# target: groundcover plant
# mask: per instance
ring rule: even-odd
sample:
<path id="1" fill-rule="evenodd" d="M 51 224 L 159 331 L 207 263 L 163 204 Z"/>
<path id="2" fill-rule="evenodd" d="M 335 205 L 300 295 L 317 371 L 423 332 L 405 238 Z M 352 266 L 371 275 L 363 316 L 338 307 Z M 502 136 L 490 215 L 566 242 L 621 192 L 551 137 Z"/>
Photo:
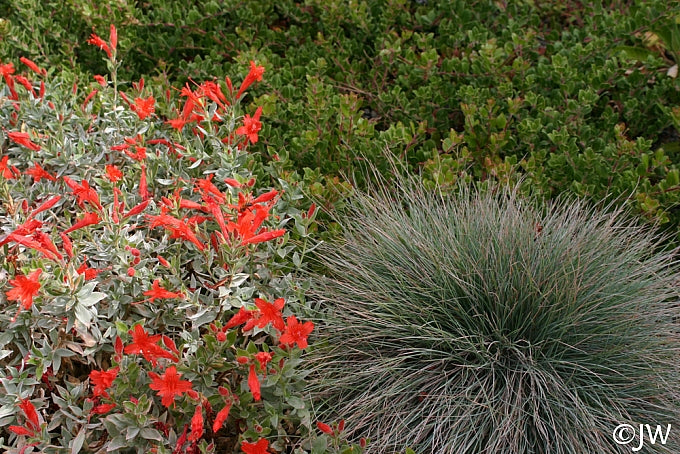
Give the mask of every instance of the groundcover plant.
<path id="1" fill-rule="evenodd" d="M 262 80 L 265 68 L 252 61 L 239 85 L 233 85 L 229 77 L 187 84 L 183 87 L 148 87 L 143 80 L 129 84 L 118 79 L 117 29 L 111 25 L 108 40 L 93 33 L 87 42 L 102 51 L 109 73 L 74 82 L 74 75 L 40 67 L 27 58 L 0 63 L 0 314 L 0 445 L 6 453 L 112 452 L 173 453 L 361 452 L 361 445 L 351 446 L 343 438 L 344 422 L 329 424 L 313 420 L 303 390 L 302 354 L 316 327 L 295 313 L 303 307 L 306 284 L 291 278 L 304 264 L 305 245 L 316 210 L 296 208 L 303 198 L 299 187 L 278 178 L 277 160 L 267 164 L 252 158 L 248 145 L 257 142 L 263 119 L 261 107 L 240 106 L 250 86 Z"/>
<path id="2" fill-rule="evenodd" d="M 672 431 L 664 443 L 632 437 L 640 424 L 661 425 L 665 433 L 680 420 L 680 383 L 678 379 L 678 272 L 676 251 L 664 250 L 662 239 L 611 207 L 594 208 L 568 200 L 544 205 L 519 197 L 516 189 L 464 189 L 454 196 L 424 189 L 409 178 L 398 178 L 394 187 L 385 185 L 369 194 L 356 194 L 346 215 L 338 219 L 344 230 L 339 240 L 323 247 L 318 256 L 326 272 L 315 276 L 313 288 L 320 308 L 318 347 L 313 354 L 315 395 L 329 416 L 342 417 L 356 433 L 369 438 L 371 453 L 393 453 L 409 446 L 418 453 L 473 453 L 625 453 L 643 443 L 645 452 L 679 453 L 680 437 Z"/>

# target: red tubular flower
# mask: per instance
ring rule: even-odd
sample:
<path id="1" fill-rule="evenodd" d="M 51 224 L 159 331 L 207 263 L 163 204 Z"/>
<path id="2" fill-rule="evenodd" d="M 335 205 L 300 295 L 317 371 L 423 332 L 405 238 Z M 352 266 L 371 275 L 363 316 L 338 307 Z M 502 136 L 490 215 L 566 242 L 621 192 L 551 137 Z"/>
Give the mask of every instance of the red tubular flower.
<path id="1" fill-rule="evenodd" d="M 116 338 L 114 342 L 114 351 L 115 353 L 114 360 L 119 363 L 122 361 L 122 356 L 124 348 L 122 340 L 119 336 L 116 336 Z"/>
<path id="2" fill-rule="evenodd" d="M 34 210 L 33 210 L 29 216 L 31 218 L 35 217 L 38 213 L 45 211 L 51 208 L 58 203 L 62 196 L 58 195 L 51 198 L 43 203 Z"/>
<path id="3" fill-rule="evenodd" d="M 133 111 L 136 112 L 140 120 L 143 120 L 155 112 L 155 100 L 152 95 L 147 98 L 140 98 L 138 97 L 134 99 L 134 103 L 130 106 Z"/>
<path id="4" fill-rule="evenodd" d="M 241 445 L 241 449 L 244 454 L 268 454 L 268 446 L 269 442 L 265 439 L 261 439 L 256 443 L 251 443 L 243 441 Z"/>
<path id="5" fill-rule="evenodd" d="M 59 234 L 62 240 L 62 247 L 70 259 L 74 256 L 73 255 L 72 243 L 69 237 L 64 232 L 60 232 Z"/>
<path id="6" fill-rule="evenodd" d="M 261 391 L 259 379 L 258 379 L 254 364 L 251 364 L 249 369 L 248 384 L 252 394 L 255 401 L 261 400 Z"/>
<path id="7" fill-rule="evenodd" d="M 10 99 L 18 100 L 18 95 L 14 87 L 14 80 L 12 74 L 16 71 L 12 63 L 8 63 L 6 64 L 0 64 L 0 75 L 2 75 L 10 91 Z M 14 105 L 17 107 L 18 109 L 18 105 Z"/>
<path id="8" fill-rule="evenodd" d="M 76 270 L 78 274 L 84 275 L 85 280 L 87 281 L 96 278 L 99 273 L 101 273 L 102 270 L 91 268 L 86 264 L 88 263 L 84 263 Z"/>
<path id="9" fill-rule="evenodd" d="M 98 90 L 97 89 L 93 89 L 86 97 L 81 106 L 82 110 L 85 110 L 89 102 L 98 92 Z"/>
<path id="10" fill-rule="evenodd" d="M 241 307 L 237 313 L 229 320 L 225 326 L 226 330 L 232 328 L 247 322 L 252 318 L 255 313 L 255 311 L 246 310 L 245 307 Z"/>
<path id="11" fill-rule="evenodd" d="M 262 76 L 265 70 L 264 66 L 256 66 L 255 61 L 250 61 L 250 69 L 248 74 L 242 83 L 236 96 L 237 100 L 243 93 L 253 82 L 258 81 L 262 81 Z"/>
<path id="12" fill-rule="evenodd" d="M 235 133 L 241 135 L 245 135 L 251 143 L 255 144 L 258 140 L 258 133 L 261 129 L 262 125 L 259 120 L 262 112 L 262 107 L 258 107 L 254 115 L 251 119 L 250 115 L 246 114 L 243 119 L 243 126 L 236 129 Z"/>
<path id="13" fill-rule="evenodd" d="M 286 231 L 282 229 L 271 231 L 267 231 L 251 237 L 243 240 L 241 244 L 243 245 L 252 244 L 269 241 L 276 238 L 280 237 L 284 235 Z"/>
<path id="14" fill-rule="evenodd" d="M 22 56 L 21 58 L 20 56 L 20 61 L 24 64 L 30 69 L 34 72 L 39 75 L 45 75 L 47 70 L 39 68 L 37 64 L 31 60 L 27 58 Z"/>
<path id="15" fill-rule="evenodd" d="M 162 265 L 169 268 L 170 267 L 170 263 L 164 258 L 162 256 L 158 255 L 157 258 L 158 260 L 161 264 Z"/>
<path id="16" fill-rule="evenodd" d="M 242 186 L 236 179 L 230 178 L 225 178 L 223 181 L 229 186 L 238 188 Z"/>
<path id="17" fill-rule="evenodd" d="M 77 183 L 67 176 L 63 177 L 65 183 L 73 192 L 77 198 L 77 202 L 80 207 L 84 209 L 84 202 L 88 202 L 101 210 L 102 209 L 97 192 L 95 189 L 90 186 L 87 180 L 82 180 L 80 184 Z"/>
<path id="18" fill-rule="evenodd" d="M 116 407 L 116 404 L 101 404 L 96 406 L 92 408 L 91 413 L 96 414 L 102 415 L 107 413 Z"/>
<path id="19" fill-rule="evenodd" d="M 292 315 L 287 320 L 287 325 L 280 338 L 279 341 L 282 345 L 292 346 L 293 344 L 297 344 L 299 348 L 303 349 L 308 346 L 307 338 L 313 330 L 314 326 L 313 322 L 298 323 L 296 316 Z"/>
<path id="20" fill-rule="evenodd" d="M 145 210 L 148 205 L 150 201 L 147 199 L 134 207 L 128 211 L 128 212 L 123 215 L 123 219 L 134 215 L 139 214 Z"/>
<path id="21" fill-rule="evenodd" d="M 97 213 L 90 212 L 86 212 L 81 220 L 67 229 L 62 233 L 66 234 L 78 229 L 86 227 L 90 225 L 95 225 L 99 223 L 100 219 Z"/>
<path id="22" fill-rule="evenodd" d="M 132 337 L 133 342 L 124 348 L 124 352 L 127 354 L 142 354 L 144 358 L 155 366 L 158 359 L 163 358 L 169 359 L 176 362 L 178 358 L 158 345 L 157 342 L 163 337 L 159 334 L 150 336 L 141 325 L 137 324 L 129 333 Z"/>
<path id="23" fill-rule="evenodd" d="M 250 319 L 244 328 L 245 332 L 256 326 L 263 329 L 270 321 L 274 327 L 281 332 L 285 329 L 284 321 L 281 312 L 285 303 L 284 298 L 278 298 L 272 303 L 260 298 L 255 298 L 254 300 L 258 310 L 256 317 Z"/>
<path id="24" fill-rule="evenodd" d="M 27 91 L 31 93 L 34 98 L 38 97 L 37 96 L 32 84 L 26 77 L 19 75 L 18 75 L 14 77 L 15 81 L 24 87 Z"/>
<path id="25" fill-rule="evenodd" d="M 169 408 L 174 402 L 175 396 L 180 396 L 192 388 L 191 382 L 180 379 L 181 375 L 177 371 L 174 365 L 167 368 L 163 375 L 161 376 L 153 372 L 148 372 L 149 377 L 153 380 L 149 387 L 158 392 L 158 394 L 162 399 L 162 405 L 163 405 Z"/>
<path id="26" fill-rule="evenodd" d="M 112 58 L 112 52 L 109 44 L 100 37 L 94 33 L 92 33 L 87 41 L 87 43 L 95 46 L 100 48 L 100 49 L 105 51 L 108 57 L 108 58 Z"/>
<path id="27" fill-rule="evenodd" d="M 20 275 L 13 279 L 9 280 L 9 284 L 14 287 L 6 293 L 7 299 L 11 301 L 19 301 L 22 308 L 27 310 L 31 308 L 33 301 L 33 299 L 39 292 L 41 285 L 39 281 L 39 277 L 42 272 L 42 268 L 38 268 L 27 276 Z"/>
<path id="28" fill-rule="evenodd" d="M 40 428 L 39 418 L 35 407 L 29 399 L 22 399 L 19 405 L 26 418 L 25 426 L 9 426 L 9 430 L 18 435 L 30 436 L 34 436 Z"/>
<path id="29" fill-rule="evenodd" d="M 145 202 L 150 196 L 148 189 L 146 173 L 146 167 L 143 163 L 141 166 L 141 171 L 139 185 L 139 194 Z"/>
<path id="30" fill-rule="evenodd" d="M 326 424 L 321 422 L 317 422 L 316 424 L 318 429 L 324 433 L 329 435 L 333 435 L 334 433 L 332 429 L 329 425 Z"/>
<path id="31" fill-rule="evenodd" d="M 117 166 L 113 165 L 106 165 L 105 167 L 106 171 L 106 175 L 109 180 L 113 183 L 115 183 L 120 180 L 121 180 L 123 176 L 122 172 Z"/>
<path id="32" fill-rule="evenodd" d="M 112 24 L 110 26 L 110 36 L 109 41 L 111 50 L 115 52 L 116 51 L 118 39 L 116 27 Z"/>
<path id="33" fill-rule="evenodd" d="M 107 391 L 112 385 L 118 373 L 119 369 L 120 368 L 116 367 L 106 371 L 92 370 L 89 375 L 90 381 L 94 386 L 93 393 L 93 397 L 109 397 Z"/>
<path id="34" fill-rule="evenodd" d="M 3 178 L 8 179 L 13 179 L 20 174 L 16 169 L 17 168 L 13 166 L 10 168 L 8 164 L 9 156 L 4 156 L 0 161 L 0 174 Z"/>
<path id="35" fill-rule="evenodd" d="M 30 149 L 34 151 L 40 151 L 41 147 L 37 144 L 31 141 L 28 133 L 22 132 L 8 132 L 8 137 L 14 142 L 25 147 Z"/>
<path id="36" fill-rule="evenodd" d="M 105 78 L 103 76 L 99 75 L 94 75 L 94 78 L 97 83 L 103 87 L 105 87 L 107 86 L 107 82 Z"/>
<path id="37" fill-rule="evenodd" d="M 221 428 L 224 424 L 228 417 L 230 410 L 232 404 L 230 400 L 217 414 L 213 423 L 212 429 L 213 433 L 217 433 Z"/>
<path id="38" fill-rule="evenodd" d="M 191 432 L 188 437 L 189 441 L 196 442 L 201 439 L 204 431 L 204 423 L 202 411 L 202 405 L 197 405 L 194 415 L 191 420 Z"/>
<path id="39" fill-rule="evenodd" d="M 260 366 L 263 371 L 266 371 L 266 365 L 270 362 L 272 358 L 272 354 L 269 352 L 257 352 L 259 353 L 255 354 L 255 359 L 259 362 Z"/>
<path id="40" fill-rule="evenodd" d="M 264 203 L 268 202 L 272 200 L 278 195 L 278 191 L 274 189 L 273 189 L 259 196 L 252 201 L 252 204 Z"/>
<path id="41" fill-rule="evenodd" d="M 63 258 L 54 244 L 49 234 L 46 233 L 39 230 L 36 230 L 33 234 L 33 239 L 38 242 L 41 248 L 37 250 L 43 253 L 44 256 L 49 259 L 55 259 L 62 260 Z"/>
<path id="42" fill-rule="evenodd" d="M 24 173 L 33 177 L 34 183 L 39 181 L 44 178 L 51 181 L 56 181 L 56 177 L 50 174 L 46 171 L 44 169 L 39 163 L 35 162 L 33 167 L 27 169 Z"/>
<path id="43" fill-rule="evenodd" d="M 143 301 L 148 301 L 152 303 L 157 299 L 162 299 L 183 298 L 184 294 L 180 292 L 172 292 L 160 287 L 159 280 L 155 279 L 152 285 L 152 289 L 144 292 L 143 295 L 150 297 Z"/>

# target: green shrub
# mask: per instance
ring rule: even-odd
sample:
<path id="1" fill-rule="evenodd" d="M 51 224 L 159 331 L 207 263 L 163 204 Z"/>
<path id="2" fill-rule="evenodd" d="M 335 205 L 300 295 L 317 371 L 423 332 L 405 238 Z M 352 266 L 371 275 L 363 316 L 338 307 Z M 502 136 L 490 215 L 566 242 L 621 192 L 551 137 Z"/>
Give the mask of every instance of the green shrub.
<path id="1" fill-rule="evenodd" d="M 362 156 L 388 171 L 381 159 L 384 148 L 404 158 L 414 170 L 421 168 L 430 184 L 448 185 L 458 180 L 515 179 L 524 174 L 526 183 L 549 198 L 565 192 L 594 200 L 624 196 L 625 203 L 652 222 L 668 222 L 668 230 L 677 230 L 680 220 L 678 115 L 680 91 L 669 70 L 677 63 L 680 4 L 666 0 L 597 2 L 529 1 L 374 0 L 240 1 L 74 1 L 13 0 L 0 7 L 0 60 L 26 55 L 47 67 L 67 66 L 77 73 L 104 73 L 104 65 L 92 57 L 95 50 L 83 44 L 93 26 L 100 30 L 111 22 L 122 24 L 121 40 L 126 50 L 120 71 L 124 80 L 137 80 L 144 75 L 151 85 L 182 87 L 189 79 L 206 80 L 215 75 L 238 74 L 253 59 L 271 69 L 271 76 L 245 99 L 245 104 L 261 105 L 269 121 L 263 127 L 263 140 L 253 147 L 265 156 L 286 153 L 288 170 L 303 174 L 306 168 L 321 170 L 321 175 L 353 175 L 364 163 L 355 156 Z M 357 171 L 355 183 L 361 184 L 362 171 Z"/>
<path id="2" fill-rule="evenodd" d="M 620 210 L 607 213 L 581 203 L 562 201 L 543 207 L 519 196 L 516 189 L 479 191 L 462 187 L 457 196 L 423 189 L 418 183 L 401 178 L 396 188 L 380 187 L 372 194 L 359 193 L 349 203 L 349 213 L 340 218 L 341 238 L 320 248 L 319 259 L 327 271 L 314 277 L 312 289 L 319 308 L 317 347 L 312 354 L 314 389 L 322 417 L 335 416 L 345 418 L 349 427 L 370 440 L 373 453 L 402 452 L 407 445 L 421 453 L 622 453 L 632 447 L 616 445 L 612 435 L 618 424 L 675 424 L 680 418 L 678 367 L 678 270 L 676 253 L 660 250 L 661 241 L 652 231 L 627 218 Z M 680 440 L 673 434 L 665 445 L 647 443 L 645 452 L 679 452 Z"/>

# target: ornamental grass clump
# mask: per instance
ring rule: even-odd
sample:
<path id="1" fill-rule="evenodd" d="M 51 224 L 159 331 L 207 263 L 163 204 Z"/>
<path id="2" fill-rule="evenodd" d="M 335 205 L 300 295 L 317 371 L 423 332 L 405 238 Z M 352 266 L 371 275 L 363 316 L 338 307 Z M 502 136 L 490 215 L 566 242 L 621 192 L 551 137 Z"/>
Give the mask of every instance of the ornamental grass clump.
<path id="1" fill-rule="evenodd" d="M 680 436 L 666 429 L 680 420 L 677 266 L 676 252 L 663 249 L 663 240 L 618 209 L 591 208 L 580 202 L 563 200 L 544 205 L 523 198 L 513 189 L 476 190 L 462 187 L 457 195 L 428 192 L 413 181 L 399 182 L 396 190 L 382 187 L 374 195 L 358 194 L 340 222 L 344 230 L 338 243 L 325 245 L 319 256 L 325 270 L 314 286 L 320 309 L 313 386 L 321 415 L 345 418 L 354 435 L 368 437 L 372 453 L 402 452 L 407 445 L 419 453 L 623 453 L 644 443 L 645 452 L 680 453 Z M 620 424 L 661 426 L 668 439 L 652 444 L 646 433 L 642 441 L 628 429 L 613 433 Z"/>

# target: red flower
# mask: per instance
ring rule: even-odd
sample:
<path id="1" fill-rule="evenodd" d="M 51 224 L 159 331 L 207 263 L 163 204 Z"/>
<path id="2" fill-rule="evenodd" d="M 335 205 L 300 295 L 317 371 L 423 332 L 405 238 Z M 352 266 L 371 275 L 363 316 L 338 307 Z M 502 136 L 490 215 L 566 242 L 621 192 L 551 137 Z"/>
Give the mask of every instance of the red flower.
<path id="1" fill-rule="evenodd" d="M 248 384 L 255 401 L 261 400 L 261 392 L 259 379 L 258 379 L 254 364 L 251 364 L 249 369 Z"/>
<path id="2" fill-rule="evenodd" d="M 126 213 L 122 216 L 125 218 L 138 214 L 139 214 L 144 211 L 148 205 L 150 201 L 149 200 L 145 200 L 137 205 L 131 209 Z"/>
<path id="3" fill-rule="evenodd" d="M 61 198 L 60 194 L 51 198 L 43 203 L 34 210 L 31 212 L 30 216 L 31 218 L 43 211 L 45 211 L 53 207 Z"/>
<path id="4" fill-rule="evenodd" d="M 39 279 L 42 269 L 38 268 L 27 276 L 20 275 L 15 278 L 10 280 L 9 282 L 14 288 L 8 291 L 6 294 L 7 299 L 11 301 L 19 301 L 22 308 L 29 310 L 31 308 L 33 301 L 33 297 L 37 295 L 41 286 Z"/>
<path id="5" fill-rule="evenodd" d="M 16 143 L 30 149 L 34 151 L 40 151 L 41 147 L 37 144 L 31 141 L 28 133 L 22 132 L 8 132 L 8 135 L 11 140 Z"/>
<path id="6" fill-rule="evenodd" d="M 317 422 L 316 424 L 318 429 L 324 433 L 328 434 L 329 435 L 333 435 L 334 433 L 333 429 L 328 425 L 324 423 L 320 422 Z"/>
<path id="7" fill-rule="evenodd" d="M 148 386 L 152 389 L 157 391 L 159 396 L 162 397 L 162 405 L 163 405 L 169 408 L 174 402 L 175 396 L 180 396 L 187 391 L 191 390 L 192 386 L 191 382 L 179 379 L 182 375 L 178 374 L 174 365 L 167 368 L 163 375 L 161 376 L 153 372 L 148 372 L 149 377 L 152 379 L 152 383 Z"/>
<path id="8" fill-rule="evenodd" d="M 123 175 L 122 172 L 117 166 L 113 165 L 107 165 L 105 166 L 107 178 L 113 183 L 115 183 L 120 180 L 121 180 Z"/>
<path id="9" fill-rule="evenodd" d="M 64 232 L 60 232 L 59 234 L 62 240 L 62 247 L 68 256 L 71 258 L 73 257 L 73 248 L 72 243 L 68 236 Z"/>
<path id="10" fill-rule="evenodd" d="M 84 263 L 76 270 L 78 274 L 80 274 L 84 275 L 86 281 L 89 280 L 96 278 L 99 273 L 101 273 L 102 270 L 91 268 L 86 264 L 88 263 Z"/>
<path id="11" fill-rule="evenodd" d="M 142 354 L 144 358 L 155 366 L 159 358 L 166 358 L 177 362 L 177 358 L 169 352 L 160 347 L 157 343 L 163 337 L 159 334 L 150 336 L 141 325 L 137 324 L 129 333 L 132 337 L 133 342 L 129 345 L 125 347 L 124 352 L 127 354 Z"/>
<path id="12" fill-rule="evenodd" d="M 19 405 L 26 418 L 25 426 L 10 426 L 9 430 L 18 435 L 33 436 L 38 431 L 40 426 L 38 414 L 32 402 L 28 399 L 22 399 Z"/>
<path id="13" fill-rule="evenodd" d="M 108 44 L 100 37 L 94 33 L 92 33 L 87 41 L 88 44 L 91 44 L 105 51 L 108 57 L 112 59 L 112 53 L 111 49 Z"/>
<path id="14" fill-rule="evenodd" d="M 101 404 L 96 406 L 92 408 L 91 413 L 98 414 L 105 414 L 112 410 L 112 409 L 116 407 L 116 404 Z"/>
<path id="15" fill-rule="evenodd" d="M 194 415 L 191 420 L 191 432 L 188 437 L 189 441 L 196 442 L 202 437 L 204 430 L 204 423 L 201 404 L 196 408 Z"/>
<path id="16" fill-rule="evenodd" d="M 212 428 L 213 432 L 214 433 L 218 432 L 224 423 L 227 419 L 230 411 L 231 405 L 232 405 L 230 400 L 217 414 L 214 421 Z"/>
<path id="17" fill-rule="evenodd" d="M 163 257 L 159 255 L 158 254 L 157 258 L 160 263 L 164 266 L 166 267 L 170 267 L 170 263 Z"/>
<path id="18" fill-rule="evenodd" d="M 21 58 L 20 56 L 20 61 L 30 68 L 31 70 L 40 75 L 45 75 L 47 70 L 39 68 L 36 63 L 31 60 L 27 58 L 22 56 Z"/>
<path id="19" fill-rule="evenodd" d="M 42 167 L 39 163 L 35 162 L 33 167 L 27 169 L 24 173 L 33 177 L 33 182 L 38 182 L 44 178 L 51 181 L 56 181 L 56 177 L 50 174 L 46 171 Z"/>
<path id="20" fill-rule="evenodd" d="M 95 370 L 91 371 L 89 375 L 91 383 L 95 385 L 93 391 L 93 397 L 109 397 L 106 390 L 110 388 L 118 374 L 119 368 L 115 367 L 106 371 L 101 371 Z"/>
<path id="21" fill-rule="evenodd" d="M 238 99 L 242 94 L 253 82 L 258 81 L 262 81 L 262 76 L 265 70 L 264 66 L 256 66 L 255 61 L 250 61 L 250 69 L 248 74 L 242 83 L 237 93 L 236 98 Z"/>
<path id="22" fill-rule="evenodd" d="M 314 324 L 311 322 L 299 323 L 294 315 L 287 318 L 287 325 L 282 335 L 279 340 L 280 344 L 291 346 L 296 343 L 302 350 L 308 346 L 307 338 L 314 328 Z"/>
<path id="23" fill-rule="evenodd" d="M 97 89 L 93 89 L 86 97 L 83 102 L 81 107 L 83 111 L 84 110 L 85 110 L 89 102 L 98 92 L 98 90 Z"/>
<path id="24" fill-rule="evenodd" d="M 163 214 L 155 216 L 150 215 L 146 218 L 150 220 L 150 228 L 161 226 L 171 231 L 171 239 L 180 238 L 191 242 L 201 251 L 205 249 L 205 245 L 202 244 L 191 230 L 188 224 L 182 220 L 173 217 L 173 216 Z"/>
<path id="25" fill-rule="evenodd" d="M 97 213 L 86 212 L 81 220 L 64 231 L 63 233 L 66 234 L 76 230 L 90 225 L 94 225 L 100 223 L 100 219 Z"/>
<path id="26" fill-rule="evenodd" d="M 255 311 L 246 310 L 245 307 L 241 307 L 237 313 L 228 321 L 224 328 L 229 329 L 247 322 L 252 318 L 255 313 Z"/>
<path id="27" fill-rule="evenodd" d="M 90 186 L 87 180 L 82 180 L 80 184 L 77 183 L 67 176 L 64 176 L 64 181 L 71 189 L 77 198 L 77 202 L 80 207 L 84 209 L 84 202 L 87 202 L 95 206 L 100 210 L 102 209 L 97 192 L 95 189 Z"/>
<path id="28" fill-rule="evenodd" d="M 244 125 L 236 129 L 236 134 L 242 135 L 246 135 L 248 139 L 251 143 L 256 143 L 258 140 L 258 133 L 261 129 L 262 125 L 259 120 L 262 112 L 262 107 L 258 107 L 254 115 L 251 119 L 250 115 L 246 114 L 243 119 Z"/>
<path id="29" fill-rule="evenodd" d="M 277 229 L 279 230 L 266 231 L 243 240 L 241 244 L 243 245 L 252 244 L 269 241 L 284 235 L 286 231 L 283 229 Z"/>
<path id="30" fill-rule="evenodd" d="M 146 174 L 146 166 L 142 162 L 141 166 L 141 170 L 139 184 L 138 191 L 143 200 L 146 201 L 150 196 L 148 189 Z"/>
<path id="31" fill-rule="evenodd" d="M 6 79 L 12 75 L 10 74 L 14 74 L 15 70 L 13 63 L 8 63 L 4 64 L 0 64 L 0 75 L 1 75 Z"/>
<path id="32" fill-rule="evenodd" d="M 182 298 L 184 297 L 183 293 L 179 292 L 172 292 L 160 287 L 159 280 L 155 279 L 152 285 L 152 289 L 144 292 L 143 295 L 150 297 L 143 301 L 148 301 L 152 303 L 157 299 L 161 299 Z"/>
<path id="33" fill-rule="evenodd" d="M 270 362 L 272 358 L 272 354 L 269 352 L 257 352 L 259 353 L 255 354 L 255 358 L 259 363 L 263 371 L 266 371 L 266 365 Z"/>
<path id="34" fill-rule="evenodd" d="M 145 99 L 139 97 L 135 98 L 134 103 L 130 106 L 132 110 L 136 112 L 140 119 L 143 120 L 150 115 L 155 112 L 155 100 L 152 95 Z"/>
<path id="35" fill-rule="evenodd" d="M 244 454 L 268 454 L 268 440 L 264 439 L 260 439 L 257 443 L 251 443 L 243 441 L 241 445 L 241 448 Z"/>
<path id="36" fill-rule="evenodd" d="M 102 87 L 106 87 L 107 86 L 107 82 L 105 78 L 103 76 L 99 75 L 94 75 L 94 78 L 98 84 L 99 83 Z"/>
<path id="37" fill-rule="evenodd" d="M 116 51 L 118 39 L 116 27 L 112 24 L 110 26 L 110 37 L 109 42 L 110 40 L 110 46 L 112 50 L 112 51 Z"/>
<path id="38" fill-rule="evenodd" d="M 17 178 L 15 177 L 21 173 L 17 170 L 15 166 L 9 167 L 8 162 L 9 156 L 4 156 L 0 161 L 0 174 L 3 178 L 8 179 L 12 179 Z"/>
<path id="39" fill-rule="evenodd" d="M 245 332 L 256 326 L 263 329 L 270 321 L 274 327 L 281 332 L 285 329 L 285 326 L 281 311 L 285 303 L 284 298 L 278 298 L 272 303 L 260 298 L 256 298 L 254 300 L 259 312 L 255 317 L 250 319 L 244 328 Z"/>
<path id="40" fill-rule="evenodd" d="M 187 121 L 186 119 L 179 117 L 180 118 L 170 119 L 165 122 L 170 125 L 173 129 L 175 129 L 179 131 L 186 125 Z"/>

